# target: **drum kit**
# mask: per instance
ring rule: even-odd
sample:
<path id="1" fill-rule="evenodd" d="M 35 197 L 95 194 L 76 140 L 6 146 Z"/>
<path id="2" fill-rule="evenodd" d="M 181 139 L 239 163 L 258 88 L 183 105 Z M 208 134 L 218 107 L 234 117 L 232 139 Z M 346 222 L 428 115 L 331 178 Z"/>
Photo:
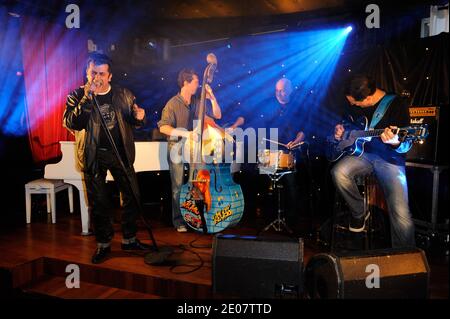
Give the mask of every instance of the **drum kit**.
<path id="1" fill-rule="evenodd" d="M 296 169 L 296 160 L 293 150 L 301 146 L 304 142 L 296 144 L 289 148 L 285 144 L 275 141 L 267 139 L 263 139 L 269 142 L 283 146 L 287 150 L 277 150 L 263 149 L 258 151 L 258 165 L 259 173 L 262 174 L 268 175 L 271 181 L 271 189 L 277 189 L 277 200 L 278 204 L 277 211 L 277 218 L 265 227 L 262 232 L 268 231 L 272 226 L 278 233 L 284 229 L 292 234 L 292 230 L 288 226 L 282 213 L 284 211 L 281 204 L 281 190 L 283 187 L 279 182 L 284 175 L 294 173 Z"/>
<path id="2" fill-rule="evenodd" d="M 295 158 L 293 152 L 289 151 L 279 150 L 274 150 L 264 149 L 259 152 L 258 157 L 258 167 L 261 174 L 287 174 L 295 171 Z"/>

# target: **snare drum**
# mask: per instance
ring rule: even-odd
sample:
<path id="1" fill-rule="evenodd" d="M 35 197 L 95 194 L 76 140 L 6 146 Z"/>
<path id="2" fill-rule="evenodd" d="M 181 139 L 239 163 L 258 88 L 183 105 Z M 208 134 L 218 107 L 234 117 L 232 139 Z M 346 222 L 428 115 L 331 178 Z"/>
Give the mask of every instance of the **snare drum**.
<path id="1" fill-rule="evenodd" d="M 287 152 L 280 150 L 276 151 L 272 151 L 268 149 L 264 149 L 259 152 L 258 157 L 258 166 L 260 170 L 267 171 L 267 170 L 272 171 L 290 171 L 295 169 L 295 158 L 293 152 Z"/>

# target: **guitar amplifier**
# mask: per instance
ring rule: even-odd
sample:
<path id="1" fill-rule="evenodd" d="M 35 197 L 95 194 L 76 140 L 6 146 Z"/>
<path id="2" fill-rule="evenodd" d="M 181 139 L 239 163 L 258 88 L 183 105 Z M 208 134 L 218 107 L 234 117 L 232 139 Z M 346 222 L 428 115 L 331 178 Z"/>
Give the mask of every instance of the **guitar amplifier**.
<path id="1" fill-rule="evenodd" d="M 423 144 L 415 143 L 406 156 L 406 161 L 428 164 L 449 164 L 449 159 L 448 154 L 444 148 L 444 142 L 448 134 L 448 126 L 447 122 L 448 118 L 448 106 L 441 107 L 435 106 L 420 107 L 412 106 L 409 109 L 411 125 L 416 125 L 427 124 L 429 135 Z"/>

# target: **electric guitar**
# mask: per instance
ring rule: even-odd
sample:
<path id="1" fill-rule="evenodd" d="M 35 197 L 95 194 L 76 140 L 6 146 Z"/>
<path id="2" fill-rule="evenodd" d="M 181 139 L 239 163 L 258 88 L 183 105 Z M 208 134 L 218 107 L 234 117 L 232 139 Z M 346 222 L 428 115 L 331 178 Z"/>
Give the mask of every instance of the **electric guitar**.
<path id="1" fill-rule="evenodd" d="M 364 152 L 364 146 L 366 142 L 370 142 L 374 138 L 378 138 L 384 131 L 384 129 L 369 129 L 368 120 L 366 117 L 362 117 L 356 123 L 352 123 L 351 127 L 362 127 L 365 129 L 349 129 L 349 124 L 344 124 L 345 131 L 344 132 L 341 140 L 336 140 L 333 135 L 327 138 L 328 145 L 327 158 L 329 161 L 334 162 L 346 155 L 361 156 Z M 394 134 L 398 134 L 401 141 L 408 140 L 422 144 L 428 135 L 428 130 L 427 125 L 415 125 L 394 129 L 392 130 Z"/>

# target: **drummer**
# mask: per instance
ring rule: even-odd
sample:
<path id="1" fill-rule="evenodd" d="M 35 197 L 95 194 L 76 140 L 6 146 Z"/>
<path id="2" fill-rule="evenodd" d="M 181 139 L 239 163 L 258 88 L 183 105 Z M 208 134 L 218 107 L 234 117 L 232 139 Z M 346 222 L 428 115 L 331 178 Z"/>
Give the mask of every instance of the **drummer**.
<path id="1" fill-rule="evenodd" d="M 300 119 L 298 118 L 299 114 L 298 105 L 295 105 L 293 94 L 293 87 L 291 81 L 286 78 L 281 78 L 276 82 L 275 89 L 275 96 L 268 99 L 262 103 L 264 108 L 263 117 L 264 127 L 268 129 L 271 128 L 278 128 L 278 141 L 291 147 L 301 142 L 305 139 L 305 134 L 299 127 Z"/>
<path id="2" fill-rule="evenodd" d="M 281 78 L 276 82 L 274 95 L 264 101 L 261 105 L 261 111 L 258 117 L 260 120 L 255 125 L 266 128 L 266 132 L 267 138 L 272 139 L 273 136 L 269 135 L 269 128 L 278 128 L 278 142 L 286 144 L 289 149 L 305 140 L 305 134 L 302 129 L 301 124 L 305 117 L 301 109 L 301 105 L 296 105 L 291 81 L 286 78 Z M 293 173 L 287 174 L 281 179 L 285 190 L 286 198 L 284 209 L 287 221 L 290 226 L 298 221 L 301 207 L 305 206 L 299 202 L 299 180 L 298 172 Z M 268 149 L 272 146 L 267 142 L 262 148 Z M 288 151 L 288 149 L 282 146 L 278 146 L 278 149 Z"/>

